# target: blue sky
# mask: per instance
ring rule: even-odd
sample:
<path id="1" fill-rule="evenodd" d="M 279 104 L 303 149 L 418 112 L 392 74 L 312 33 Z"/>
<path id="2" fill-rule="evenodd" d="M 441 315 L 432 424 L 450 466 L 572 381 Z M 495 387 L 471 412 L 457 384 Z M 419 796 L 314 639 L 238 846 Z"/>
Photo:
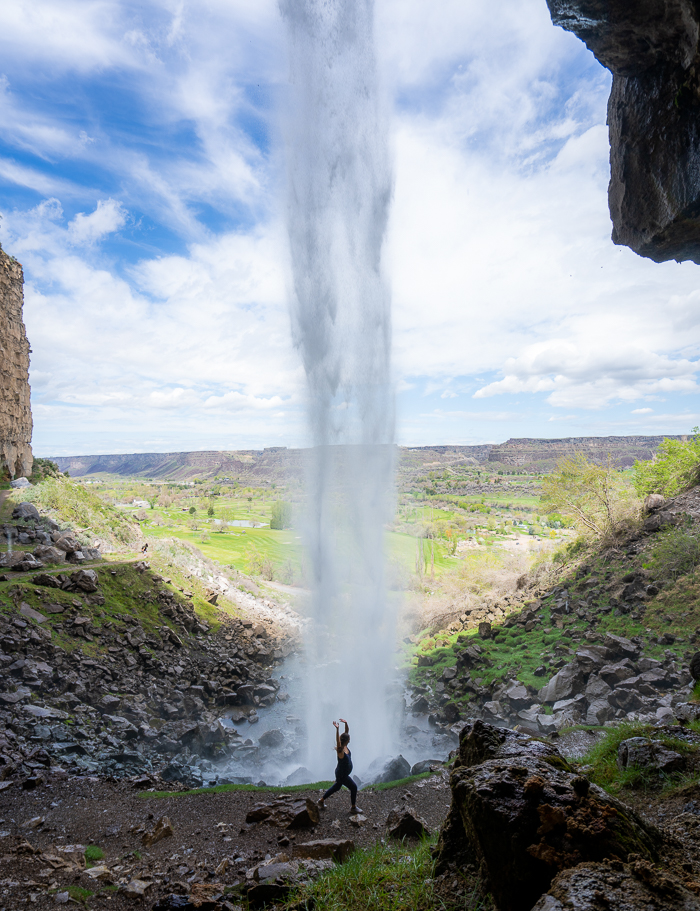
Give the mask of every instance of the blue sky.
<path id="1" fill-rule="evenodd" d="M 279 126 L 288 94 L 283 25 L 274 0 L 122 2 L 110 0 L 17 0 L 6 9 L 0 41 L 0 243 L 25 266 L 26 326 L 32 346 L 32 395 L 37 455 L 301 445 L 305 442 L 303 373 L 291 343 L 286 303 L 290 272 L 284 226 L 283 152 Z M 392 287 L 398 442 L 408 445 L 485 442 L 517 437 L 687 432 L 698 422 L 699 268 L 692 264 L 653 264 L 611 244 L 607 210 L 608 150 L 605 119 L 610 77 L 576 38 L 551 25 L 544 0 L 441 0 L 376 0 L 376 35 L 382 83 L 391 114 L 395 193 L 384 258 Z"/>

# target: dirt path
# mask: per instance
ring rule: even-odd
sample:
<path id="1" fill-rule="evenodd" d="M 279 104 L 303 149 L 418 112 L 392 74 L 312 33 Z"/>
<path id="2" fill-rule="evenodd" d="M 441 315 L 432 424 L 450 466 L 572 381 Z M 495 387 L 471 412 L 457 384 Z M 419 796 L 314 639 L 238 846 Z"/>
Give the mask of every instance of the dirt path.
<path id="1" fill-rule="evenodd" d="M 274 792 L 229 792 L 155 798 L 139 793 L 127 782 L 110 782 L 95 778 L 49 779 L 47 784 L 29 793 L 14 786 L 0 793 L 0 908 L 15 909 L 32 895 L 35 908 L 55 908 L 55 899 L 47 891 L 77 885 L 96 893 L 102 888 L 83 872 L 54 870 L 41 854 L 17 853 L 17 847 L 24 841 L 45 854 L 56 854 L 55 846 L 75 844 L 100 846 L 106 856 L 99 862 L 110 868 L 114 880 L 127 876 L 152 882 L 147 893 L 146 908 L 160 896 L 173 892 L 176 883 L 216 882 L 228 887 L 245 880 L 246 874 L 267 857 L 284 851 L 284 842 L 298 844 L 318 839 L 351 839 L 357 847 L 365 847 L 387 836 L 386 815 L 396 806 L 412 806 L 433 831 L 439 827 L 449 810 L 450 792 L 446 772 L 410 785 L 378 792 L 361 791 L 357 800 L 367 820 L 359 827 L 353 825 L 349 810 L 349 795 L 344 791 L 330 799 L 317 827 L 290 831 L 261 823 L 246 825 L 245 816 L 255 804 L 272 801 Z M 141 840 L 144 829 L 150 830 L 164 814 L 171 820 L 175 834 L 146 849 Z M 88 899 L 88 907 L 133 908 L 133 898 L 104 890 Z M 294 797 L 318 799 L 320 790 L 296 792 Z"/>

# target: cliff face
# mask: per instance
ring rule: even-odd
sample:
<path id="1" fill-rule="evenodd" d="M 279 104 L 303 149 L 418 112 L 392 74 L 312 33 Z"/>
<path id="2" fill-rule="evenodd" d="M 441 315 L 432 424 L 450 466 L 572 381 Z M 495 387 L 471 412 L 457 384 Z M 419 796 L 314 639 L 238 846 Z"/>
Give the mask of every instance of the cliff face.
<path id="1" fill-rule="evenodd" d="M 32 422 L 28 376 L 30 351 L 23 321 L 23 274 L 21 266 L 0 249 L 0 465 L 8 469 L 12 477 L 27 476 L 31 473 L 33 459 L 31 450 Z"/>
<path id="2" fill-rule="evenodd" d="M 700 262 L 700 4 L 691 0 L 547 0 L 553 23 L 575 33 L 614 76 L 608 108 L 611 169 L 609 200 L 613 241 L 657 262 L 671 260 Z"/>
<path id="3" fill-rule="evenodd" d="M 611 456 L 620 467 L 629 467 L 637 460 L 643 461 L 652 459 L 662 441 L 670 437 L 654 436 L 627 436 L 625 437 L 590 437 L 547 439 L 511 439 L 502 444 L 492 446 L 488 456 L 489 461 L 507 465 L 520 466 L 547 463 L 552 466 L 559 460 L 580 451 L 593 461 L 603 461 Z M 671 439 L 688 440 L 683 436 L 676 436 Z"/>

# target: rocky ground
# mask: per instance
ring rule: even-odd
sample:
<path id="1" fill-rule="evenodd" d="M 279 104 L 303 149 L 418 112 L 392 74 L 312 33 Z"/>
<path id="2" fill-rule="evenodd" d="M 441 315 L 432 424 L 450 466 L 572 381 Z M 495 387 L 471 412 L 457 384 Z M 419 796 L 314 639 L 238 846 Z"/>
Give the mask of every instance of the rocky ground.
<path id="1" fill-rule="evenodd" d="M 393 809 L 410 807 L 433 832 L 441 825 L 450 803 L 449 783 L 444 772 L 396 789 L 362 793 L 362 816 L 352 818 L 347 791 L 329 800 L 325 811 L 317 812 L 318 823 L 289 829 L 287 817 L 271 822 L 245 822 L 252 810 L 262 804 L 284 805 L 284 791 L 238 791 L 157 798 L 143 791 L 144 782 L 47 774 L 45 783 L 31 791 L 0 792 L 0 909 L 11 910 L 28 901 L 38 908 L 55 906 L 56 896 L 78 887 L 90 893 L 89 907 L 132 908 L 140 890 L 150 904 L 168 894 L 197 894 L 198 887 L 211 885 L 211 895 L 223 894 L 234 907 L 241 901 L 240 892 L 267 880 L 304 881 L 332 864 L 332 856 L 390 837 L 386 822 Z M 294 790 L 288 796 L 305 811 L 305 798 L 318 799 L 320 791 Z M 167 834 L 154 844 L 147 843 L 162 816 L 170 822 Z M 85 847 L 98 846 L 105 855 L 86 869 Z M 320 840 L 329 843 L 309 847 Z"/>

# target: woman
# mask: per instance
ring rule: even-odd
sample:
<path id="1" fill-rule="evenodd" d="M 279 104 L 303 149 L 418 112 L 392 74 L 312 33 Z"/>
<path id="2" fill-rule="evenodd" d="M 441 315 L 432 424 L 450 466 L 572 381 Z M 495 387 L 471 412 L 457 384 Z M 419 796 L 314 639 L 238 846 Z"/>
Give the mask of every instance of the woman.
<path id="1" fill-rule="evenodd" d="M 325 809 L 325 800 L 345 786 L 349 789 L 351 796 L 351 814 L 358 814 L 362 812 L 356 805 L 357 786 L 350 776 L 353 767 L 351 757 L 351 753 L 348 746 L 350 740 L 348 722 L 341 718 L 340 722 L 344 723 L 345 729 L 343 734 L 339 734 L 339 723 L 333 720 L 333 724 L 336 730 L 336 743 L 335 748 L 337 756 L 337 764 L 335 772 L 335 782 L 326 792 L 318 802 L 320 808 Z"/>

